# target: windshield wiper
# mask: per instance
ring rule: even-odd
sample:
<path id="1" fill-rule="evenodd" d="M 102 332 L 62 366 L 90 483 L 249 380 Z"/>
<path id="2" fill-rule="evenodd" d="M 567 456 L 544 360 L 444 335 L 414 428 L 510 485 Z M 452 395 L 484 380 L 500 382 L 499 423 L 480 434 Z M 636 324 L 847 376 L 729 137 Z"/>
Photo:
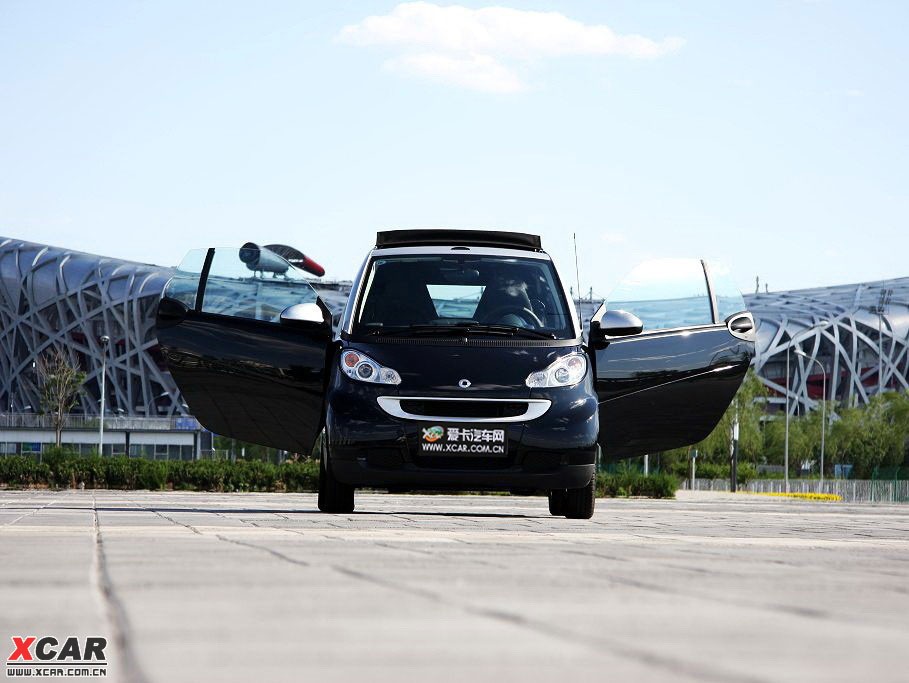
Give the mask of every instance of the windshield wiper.
<path id="1" fill-rule="evenodd" d="M 476 330 L 484 332 L 504 333 L 508 333 L 514 336 L 522 336 L 534 338 L 551 339 L 556 339 L 556 335 L 550 332 L 546 332 L 529 328 L 524 328 L 519 326 L 504 324 L 479 324 L 466 326 L 471 330 Z"/>
<path id="2" fill-rule="evenodd" d="M 406 335 L 432 334 L 436 333 L 447 334 L 457 333 L 462 334 L 466 333 L 464 325 L 443 325 L 421 324 L 410 324 L 412 325 L 372 326 L 363 333 L 368 336 Z"/>
<path id="3" fill-rule="evenodd" d="M 547 339 L 555 339 L 556 337 L 553 333 L 540 331 L 511 325 L 502 324 L 461 323 L 452 325 L 424 324 L 415 324 L 403 326 L 377 327 L 369 330 L 366 334 L 378 336 L 387 334 L 440 335 L 468 335 L 474 333 L 481 333 L 506 336 L 520 336 Z"/>

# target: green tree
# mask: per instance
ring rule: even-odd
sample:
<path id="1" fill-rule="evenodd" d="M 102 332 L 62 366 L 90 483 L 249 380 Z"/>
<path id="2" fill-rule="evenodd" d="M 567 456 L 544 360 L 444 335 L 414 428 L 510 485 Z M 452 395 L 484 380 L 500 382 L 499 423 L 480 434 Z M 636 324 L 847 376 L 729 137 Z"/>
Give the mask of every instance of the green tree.
<path id="1" fill-rule="evenodd" d="M 739 449 L 740 459 L 755 461 L 759 459 L 763 451 L 762 419 L 765 413 L 767 390 L 753 370 L 749 369 L 746 376 L 732 401 L 715 428 L 704 440 L 695 446 L 699 451 L 717 462 L 728 461 L 733 433 L 733 424 L 738 418 L 739 428 Z"/>
<path id="2" fill-rule="evenodd" d="M 38 358 L 36 365 L 40 395 L 40 404 L 42 411 L 50 415 L 55 434 L 56 447 L 61 447 L 63 429 L 69 412 L 77 402 L 79 392 L 85 380 L 86 375 L 70 362 L 68 357 L 62 350 L 55 348 Z"/>
<path id="3" fill-rule="evenodd" d="M 871 397 L 866 407 L 841 408 L 830 429 L 830 444 L 834 462 L 854 465 L 853 476 L 860 478 L 870 477 L 878 466 L 898 466 L 905 460 L 907 439 L 909 439 L 909 396 L 904 392 L 890 392 Z"/>

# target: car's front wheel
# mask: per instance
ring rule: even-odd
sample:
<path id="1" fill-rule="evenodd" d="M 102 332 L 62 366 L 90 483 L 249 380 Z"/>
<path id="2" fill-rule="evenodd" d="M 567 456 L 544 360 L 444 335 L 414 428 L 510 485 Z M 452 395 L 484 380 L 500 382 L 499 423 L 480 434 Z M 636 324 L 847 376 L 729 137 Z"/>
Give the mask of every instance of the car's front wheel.
<path id="1" fill-rule="evenodd" d="M 568 489 L 566 495 L 564 511 L 565 516 L 570 519 L 590 519 L 593 515 L 595 507 L 596 493 L 596 487 L 595 478 L 591 478 L 590 482 L 583 488 L 575 489 Z"/>
<path id="2" fill-rule="evenodd" d="M 354 487 L 338 481 L 333 475 L 329 458 L 329 450 L 327 440 L 327 434 L 323 432 L 321 439 L 319 488 L 318 493 L 318 507 L 321 512 L 330 513 L 349 513 L 353 511 L 355 506 L 354 497 Z"/>

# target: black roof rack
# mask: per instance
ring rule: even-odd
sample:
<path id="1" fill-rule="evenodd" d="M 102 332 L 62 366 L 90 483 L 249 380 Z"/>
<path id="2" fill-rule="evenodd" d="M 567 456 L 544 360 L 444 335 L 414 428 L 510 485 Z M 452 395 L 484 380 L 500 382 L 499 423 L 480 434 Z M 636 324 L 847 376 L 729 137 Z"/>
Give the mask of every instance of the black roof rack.
<path id="1" fill-rule="evenodd" d="M 542 251 L 540 236 L 524 233 L 486 230 L 416 229 L 410 230 L 397 230 L 381 231 L 377 233 L 376 248 L 384 248 L 414 246 L 479 246 Z"/>

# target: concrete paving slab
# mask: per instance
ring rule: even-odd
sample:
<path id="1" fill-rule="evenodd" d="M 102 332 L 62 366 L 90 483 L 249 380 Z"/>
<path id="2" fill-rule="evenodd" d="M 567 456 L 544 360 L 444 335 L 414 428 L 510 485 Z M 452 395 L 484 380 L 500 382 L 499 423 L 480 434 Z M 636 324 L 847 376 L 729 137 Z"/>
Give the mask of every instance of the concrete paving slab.
<path id="1" fill-rule="evenodd" d="M 134 683 L 174 681 L 410 681 L 542 681 L 571 675 L 633 681 L 904 681 L 909 622 L 909 507 L 850 505 L 722 494 L 683 493 L 677 501 L 601 500 L 593 521 L 573 521 L 549 516 L 543 497 L 358 495 L 358 512 L 350 515 L 321 515 L 311 494 L 212 494 L 176 492 L 0 491 L 0 639 L 22 634 L 101 635 L 111 638 L 112 680 Z"/>

